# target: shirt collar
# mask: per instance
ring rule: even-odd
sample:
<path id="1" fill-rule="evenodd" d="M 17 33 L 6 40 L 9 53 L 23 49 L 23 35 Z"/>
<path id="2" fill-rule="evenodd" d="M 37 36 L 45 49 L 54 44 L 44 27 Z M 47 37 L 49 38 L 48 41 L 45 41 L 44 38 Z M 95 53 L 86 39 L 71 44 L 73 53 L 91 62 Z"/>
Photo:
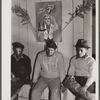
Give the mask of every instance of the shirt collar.
<path id="1" fill-rule="evenodd" d="M 86 54 L 82 57 L 78 57 L 80 56 L 76 55 L 76 59 L 80 58 L 84 59 L 89 56 Z"/>
<path id="2" fill-rule="evenodd" d="M 15 54 L 13 54 L 13 56 L 17 61 L 21 59 L 21 58 L 25 58 L 23 56 L 23 53 L 19 59 L 18 60 Z"/>
<path id="3" fill-rule="evenodd" d="M 49 57 L 56 57 L 56 50 L 52 56 Z M 48 57 L 46 53 L 46 50 L 45 52 L 45 56 Z"/>

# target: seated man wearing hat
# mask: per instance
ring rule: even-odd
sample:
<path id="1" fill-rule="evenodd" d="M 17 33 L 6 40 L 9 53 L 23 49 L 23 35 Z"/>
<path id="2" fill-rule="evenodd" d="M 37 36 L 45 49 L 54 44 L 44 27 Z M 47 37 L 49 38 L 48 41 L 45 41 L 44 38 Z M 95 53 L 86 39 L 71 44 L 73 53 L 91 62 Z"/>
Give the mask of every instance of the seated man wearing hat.
<path id="1" fill-rule="evenodd" d="M 11 56 L 11 99 L 15 100 L 19 99 L 17 98 L 17 94 L 20 90 L 23 85 L 29 83 L 31 71 L 31 61 L 29 57 L 27 55 L 23 54 L 24 45 L 18 42 L 13 42 L 15 43 L 12 43 L 13 48 L 13 52 L 14 52 Z"/>
<path id="2" fill-rule="evenodd" d="M 92 93 L 96 92 L 95 91 L 95 73 L 96 75 L 95 71 L 96 67 L 94 58 L 93 58 L 87 54 L 87 50 L 91 47 L 89 47 L 86 40 L 84 39 L 79 39 L 76 44 L 75 46 L 76 48 L 76 55 L 75 55 L 70 59 L 68 71 L 66 78 L 68 80 L 70 80 L 70 84 L 68 84 L 73 86 L 68 86 L 67 81 L 66 82 L 65 87 L 69 88 L 70 91 L 76 96 L 75 99 L 76 100 L 92 100 L 93 98 L 91 94 Z"/>
<path id="3" fill-rule="evenodd" d="M 35 85 L 36 86 L 32 87 L 31 98 L 31 100 L 40 100 L 41 98 L 41 96 L 45 88 L 46 89 L 48 87 L 50 91 L 50 100 L 60 100 L 60 89 L 61 83 L 65 77 L 65 73 L 64 58 L 62 54 L 60 52 L 56 51 L 57 47 L 57 46 L 53 40 L 47 40 L 45 49 L 44 51 L 39 53 L 36 61 L 34 72 L 33 78 L 33 82 Z"/>

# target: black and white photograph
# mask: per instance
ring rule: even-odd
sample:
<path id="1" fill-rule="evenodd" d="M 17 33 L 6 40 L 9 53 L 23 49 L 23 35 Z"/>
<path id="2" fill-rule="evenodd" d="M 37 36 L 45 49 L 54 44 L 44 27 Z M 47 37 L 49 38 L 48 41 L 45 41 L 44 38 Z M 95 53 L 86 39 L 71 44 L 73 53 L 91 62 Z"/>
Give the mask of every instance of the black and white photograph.
<path id="1" fill-rule="evenodd" d="M 2 92 L 2 100 L 61 100 L 99 100 L 98 96 L 99 92 L 98 85 L 99 77 L 98 72 L 99 74 L 98 67 L 98 26 L 98 0 L 11 0 L 9 6 L 9 11 L 5 12 L 8 9 L 3 9 L 4 15 L 3 20 L 7 26 L 2 28 L 2 44 L 4 44 L 2 50 L 3 55 L 2 58 Z M 3 6 L 6 1 L 3 1 Z"/>

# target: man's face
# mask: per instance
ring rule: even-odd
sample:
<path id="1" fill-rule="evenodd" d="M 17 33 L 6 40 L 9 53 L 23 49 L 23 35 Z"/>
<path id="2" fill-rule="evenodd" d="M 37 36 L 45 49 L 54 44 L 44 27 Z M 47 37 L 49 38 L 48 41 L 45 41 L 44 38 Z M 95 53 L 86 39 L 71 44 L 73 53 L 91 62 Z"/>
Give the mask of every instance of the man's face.
<path id="1" fill-rule="evenodd" d="M 47 56 L 52 56 L 54 54 L 55 50 L 54 48 L 47 48 L 46 51 Z"/>
<path id="2" fill-rule="evenodd" d="M 85 56 L 87 52 L 87 48 L 76 48 L 76 52 L 79 57 L 81 57 Z"/>
<path id="3" fill-rule="evenodd" d="M 22 48 L 16 48 L 15 47 L 14 52 L 17 57 L 20 57 L 21 56 L 23 51 Z"/>

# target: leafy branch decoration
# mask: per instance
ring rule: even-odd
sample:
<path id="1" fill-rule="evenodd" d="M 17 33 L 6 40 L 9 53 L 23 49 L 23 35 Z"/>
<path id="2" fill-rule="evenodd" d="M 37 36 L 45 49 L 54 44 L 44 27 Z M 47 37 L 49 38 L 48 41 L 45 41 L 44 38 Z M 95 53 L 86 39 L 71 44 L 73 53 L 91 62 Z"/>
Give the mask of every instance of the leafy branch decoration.
<path id="1" fill-rule="evenodd" d="M 68 22 L 66 22 L 66 24 L 64 28 L 61 30 L 63 31 L 76 16 L 77 18 L 77 16 L 81 18 L 84 18 L 84 14 L 86 14 L 92 9 L 92 5 L 95 4 L 95 0 L 83 0 L 83 3 L 79 5 L 76 6 L 78 7 L 76 7 L 74 12 L 72 13 L 68 13 L 70 16 L 71 14 L 71 16 Z"/>
<path id="2" fill-rule="evenodd" d="M 83 3 L 76 6 L 78 7 L 75 7 L 75 11 L 72 13 L 67 13 L 71 16 L 68 22 L 64 22 L 66 23 L 65 27 L 60 31 L 62 31 L 67 27 L 74 18 L 78 16 L 78 17 L 83 18 L 84 18 L 84 14 L 86 14 L 92 9 L 92 5 L 95 4 L 95 0 L 83 0 Z M 16 14 L 17 16 L 22 18 L 21 22 L 22 24 L 23 25 L 30 24 L 30 25 L 37 34 L 36 30 L 32 24 L 31 21 L 30 17 L 27 10 L 23 8 L 22 9 L 20 5 L 14 5 L 16 6 L 12 7 L 12 12 Z"/>
<path id="3" fill-rule="evenodd" d="M 14 5 L 16 6 L 12 7 L 12 12 L 16 14 L 17 16 L 22 18 L 21 21 L 22 25 L 30 24 L 30 25 L 33 29 L 35 31 L 36 33 L 36 31 L 32 23 L 29 15 L 27 10 L 23 8 L 22 9 L 20 5 Z"/>

